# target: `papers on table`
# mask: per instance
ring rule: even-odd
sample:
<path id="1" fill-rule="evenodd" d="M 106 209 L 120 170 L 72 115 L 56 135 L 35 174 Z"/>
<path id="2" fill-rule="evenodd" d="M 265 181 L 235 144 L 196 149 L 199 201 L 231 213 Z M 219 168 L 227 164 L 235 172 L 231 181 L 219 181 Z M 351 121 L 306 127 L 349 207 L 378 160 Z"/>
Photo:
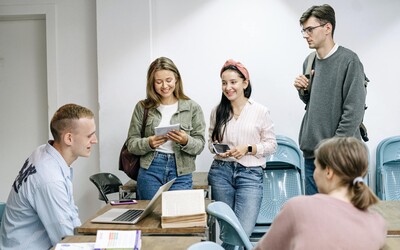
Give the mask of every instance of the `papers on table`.
<path id="1" fill-rule="evenodd" d="M 139 230 L 121 231 L 123 230 L 97 230 L 96 243 L 57 243 L 55 250 L 105 250 L 109 249 L 120 250 L 140 250 L 141 246 L 141 231 Z"/>
<path id="2" fill-rule="evenodd" d="M 155 135 L 164 135 L 173 130 L 180 130 L 180 125 L 179 123 L 177 124 L 170 125 L 166 126 L 163 126 L 155 127 Z"/>
<path id="3" fill-rule="evenodd" d="M 56 246 L 55 250 L 94 250 L 94 247 L 95 243 L 91 242 L 93 243 L 58 243 Z"/>

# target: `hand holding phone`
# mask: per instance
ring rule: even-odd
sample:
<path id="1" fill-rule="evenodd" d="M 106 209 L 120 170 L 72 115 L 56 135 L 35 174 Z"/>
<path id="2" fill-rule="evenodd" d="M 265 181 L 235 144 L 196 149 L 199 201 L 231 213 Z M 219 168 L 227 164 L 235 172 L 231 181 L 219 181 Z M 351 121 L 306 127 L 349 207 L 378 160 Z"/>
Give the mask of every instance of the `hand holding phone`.
<path id="1" fill-rule="evenodd" d="M 217 154 L 221 154 L 226 152 L 226 151 L 230 150 L 230 148 L 227 144 L 219 143 L 213 143 L 212 145 L 215 153 Z"/>
<path id="2" fill-rule="evenodd" d="M 121 205 L 136 204 L 137 202 L 136 200 L 130 199 L 125 199 L 121 200 L 116 200 L 110 201 L 110 204 L 113 205 Z"/>

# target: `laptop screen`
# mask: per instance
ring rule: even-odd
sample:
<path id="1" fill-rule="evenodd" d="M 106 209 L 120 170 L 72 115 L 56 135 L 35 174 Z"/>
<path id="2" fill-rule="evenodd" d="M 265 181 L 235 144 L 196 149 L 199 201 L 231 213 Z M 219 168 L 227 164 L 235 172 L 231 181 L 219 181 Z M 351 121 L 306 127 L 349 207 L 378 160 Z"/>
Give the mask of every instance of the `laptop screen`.
<path id="1" fill-rule="evenodd" d="M 112 208 L 101 215 L 91 220 L 91 222 L 98 223 L 102 223 L 125 224 L 135 224 L 141 220 L 149 214 L 154 211 L 154 210 L 160 202 L 161 195 L 164 191 L 168 191 L 176 179 L 177 178 L 175 178 L 160 187 L 154 196 L 150 201 L 144 210 L 143 213 L 139 214 L 139 216 L 130 221 L 122 220 L 117 220 L 115 219 L 130 210 L 134 210 L 136 209 L 120 208 Z M 141 209 L 137 209 L 135 210 L 139 210 Z"/>

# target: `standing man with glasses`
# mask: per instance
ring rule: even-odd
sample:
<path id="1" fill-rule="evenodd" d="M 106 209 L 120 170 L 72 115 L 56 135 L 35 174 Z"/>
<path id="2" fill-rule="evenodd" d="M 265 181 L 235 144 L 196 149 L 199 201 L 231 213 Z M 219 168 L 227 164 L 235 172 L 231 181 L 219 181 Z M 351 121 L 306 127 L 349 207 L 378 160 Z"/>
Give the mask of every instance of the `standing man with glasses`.
<path id="1" fill-rule="evenodd" d="M 302 28 L 301 32 L 310 49 L 315 49 L 316 54 L 310 76 L 305 76 L 308 58 L 303 62 L 303 73 L 295 78 L 294 85 L 298 91 L 300 99 L 306 104 L 306 111 L 301 126 L 299 136 L 299 144 L 305 160 L 305 191 L 308 196 L 318 192 L 313 176 L 314 168 L 314 149 L 321 140 L 337 136 L 352 136 L 361 139 L 359 128 L 363 118 L 365 101 L 364 73 L 363 66 L 358 57 L 354 52 L 335 43 L 333 37 L 336 23 L 334 9 L 330 6 L 325 4 L 320 6 L 313 6 L 303 13 L 299 21 Z"/>

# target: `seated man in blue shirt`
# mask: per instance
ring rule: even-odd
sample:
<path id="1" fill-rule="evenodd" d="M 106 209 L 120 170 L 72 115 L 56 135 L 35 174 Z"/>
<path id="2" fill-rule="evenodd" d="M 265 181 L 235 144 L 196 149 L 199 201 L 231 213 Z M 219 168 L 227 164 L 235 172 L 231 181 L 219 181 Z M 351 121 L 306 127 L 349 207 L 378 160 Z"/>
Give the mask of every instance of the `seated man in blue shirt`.
<path id="1" fill-rule="evenodd" d="M 75 104 L 67 104 L 58 109 L 51 120 L 50 127 L 54 140 L 38 147 L 24 163 L 12 186 L 8 199 L 0 231 L 0 249 L 49 249 L 67 235 L 73 235 L 75 228 L 81 225 L 78 215 L 78 209 L 74 202 L 72 184 L 73 170 L 70 166 L 79 156 L 88 157 L 91 152 L 91 146 L 97 143 L 96 130 L 94 115 L 89 109 Z"/>

